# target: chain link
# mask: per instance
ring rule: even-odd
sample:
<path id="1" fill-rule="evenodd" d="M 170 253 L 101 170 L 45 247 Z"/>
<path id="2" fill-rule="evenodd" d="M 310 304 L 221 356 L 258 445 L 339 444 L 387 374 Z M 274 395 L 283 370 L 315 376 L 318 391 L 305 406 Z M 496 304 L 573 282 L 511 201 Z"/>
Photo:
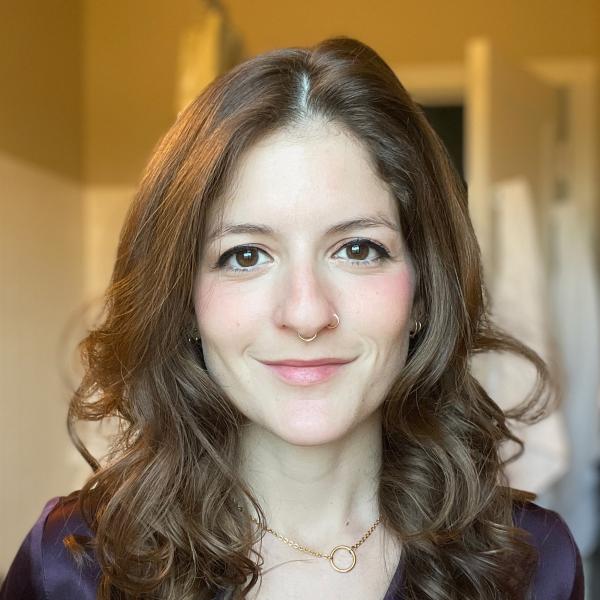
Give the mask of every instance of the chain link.
<path id="1" fill-rule="evenodd" d="M 262 526 L 265 530 L 289 546 L 293 548 L 320 558 L 324 558 L 331 561 L 333 556 L 332 554 L 325 554 L 310 549 L 286 537 L 281 535 L 269 527 Z M 350 548 L 354 550 L 364 543 L 369 536 L 370 536 L 381 521 L 381 517 L 379 517 L 361 538 L 361 539 L 350 547 Z M 260 522 L 250 514 L 249 518 L 257 525 L 261 526 Z M 242 512 L 244 511 L 243 507 L 236 503 L 238 509 Z"/>

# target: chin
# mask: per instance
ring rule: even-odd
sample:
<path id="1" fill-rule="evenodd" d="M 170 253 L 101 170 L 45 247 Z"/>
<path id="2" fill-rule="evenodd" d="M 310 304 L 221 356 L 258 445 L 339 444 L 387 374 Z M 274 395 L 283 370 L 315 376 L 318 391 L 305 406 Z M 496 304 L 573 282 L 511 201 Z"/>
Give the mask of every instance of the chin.
<path id="1" fill-rule="evenodd" d="M 339 418 L 312 415 L 294 416 L 287 415 L 282 421 L 273 424 L 269 429 L 282 440 L 292 445 L 299 446 L 320 446 L 336 442 L 344 438 L 353 428 L 350 422 L 344 422 Z"/>

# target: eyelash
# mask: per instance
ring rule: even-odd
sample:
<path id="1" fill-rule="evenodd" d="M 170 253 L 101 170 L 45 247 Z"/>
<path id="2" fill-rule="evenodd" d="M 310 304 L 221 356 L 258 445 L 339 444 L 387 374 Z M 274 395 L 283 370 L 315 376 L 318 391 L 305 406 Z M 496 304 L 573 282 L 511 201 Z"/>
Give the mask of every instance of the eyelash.
<path id="1" fill-rule="evenodd" d="M 378 251 L 381 255 L 374 259 L 366 260 L 356 260 L 348 259 L 348 262 L 354 266 L 364 267 L 379 263 L 391 259 L 390 254 L 384 246 L 371 240 L 363 238 L 356 238 L 346 243 L 337 250 L 336 254 L 344 249 L 357 244 L 366 244 L 370 247 Z M 226 264 L 229 258 L 242 251 L 255 249 L 261 252 L 266 252 L 257 246 L 249 245 L 240 245 L 230 249 L 220 256 L 216 263 L 212 268 L 214 270 L 224 270 L 232 272 L 251 272 L 263 265 L 256 265 L 252 267 L 244 267 L 240 268 L 232 267 L 228 267 Z"/>

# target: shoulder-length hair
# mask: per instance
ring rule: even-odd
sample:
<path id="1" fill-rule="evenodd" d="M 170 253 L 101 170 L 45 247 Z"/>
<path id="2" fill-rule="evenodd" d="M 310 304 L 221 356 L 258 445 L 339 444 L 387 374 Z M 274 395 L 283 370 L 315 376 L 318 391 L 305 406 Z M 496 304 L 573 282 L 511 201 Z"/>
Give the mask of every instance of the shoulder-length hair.
<path id="1" fill-rule="evenodd" d="M 468 214 L 466 192 L 440 140 L 390 68 L 369 46 L 341 36 L 311 47 L 276 50 L 248 60 L 213 82 L 180 116 L 158 146 L 146 170 L 125 223 L 101 321 L 80 344 L 86 371 L 69 409 L 69 427 L 74 442 L 96 471 L 80 492 L 81 507 L 95 535 L 93 542 L 102 573 L 99 598 L 109 599 L 111 592 L 123 598 L 206 599 L 222 588 L 236 589 L 241 597 L 259 581 L 262 556 L 251 549 L 261 534 L 236 506 L 235 498 L 246 498 L 264 521 L 264 513 L 236 472 L 238 440 L 244 418 L 205 368 L 200 347 L 188 339 L 194 325 L 192 292 L 212 207 L 218 207 L 242 153 L 268 133 L 318 120 L 341 126 L 367 148 L 380 177 L 389 185 L 397 202 L 403 234 L 418 275 L 416 299 L 423 308 L 424 328 L 412 339 L 406 364 L 397 375 L 383 403 L 383 453 L 379 492 L 381 519 L 403 544 L 404 598 L 443 600 L 523 599 L 537 556 L 513 521 L 514 504 L 530 497 L 507 487 L 498 447 L 508 439 L 519 443 L 508 427 L 507 418 L 538 419 L 549 375 L 537 354 L 494 327 L 487 314 L 479 247 Z M 505 415 L 470 373 L 470 358 L 483 351 L 515 352 L 532 362 L 539 373 L 536 387 L 522 405 Z M 75 435 L 76 419 L 92 420 L 117 415 L 124 424 L 107 465 L 100 466 Z"/>

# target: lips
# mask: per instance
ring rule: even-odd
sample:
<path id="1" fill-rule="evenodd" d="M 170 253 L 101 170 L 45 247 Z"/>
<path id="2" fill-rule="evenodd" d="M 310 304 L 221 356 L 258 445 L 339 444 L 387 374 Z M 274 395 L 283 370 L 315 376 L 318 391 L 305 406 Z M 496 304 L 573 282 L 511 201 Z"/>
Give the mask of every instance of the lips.
<path id="1" fill-rule="evenodd" d="M 307 367 L 320 366 L 330 364 L 344 364 L 350 362 L 354 359 L 346 359 L 340 358 L 327 357 L 323 358 L 310 360 L 292 359 L 286 359 L 275 361 L 260 361 L 265 364 L 270 365 L 280 365 L 296 367 Z"/>
<path id="2" fill-rule="evenodd" d="M 288 359 L 281 361 L 260 361 L 264 364 L 281 379 L 287 383 L 294 385 L 311 385 L 324 382 L 332 377 L 344 368 L 346 364 L 350 363 L 354 359 L 325 358 L 310 361 L 294 359 Z"/>

